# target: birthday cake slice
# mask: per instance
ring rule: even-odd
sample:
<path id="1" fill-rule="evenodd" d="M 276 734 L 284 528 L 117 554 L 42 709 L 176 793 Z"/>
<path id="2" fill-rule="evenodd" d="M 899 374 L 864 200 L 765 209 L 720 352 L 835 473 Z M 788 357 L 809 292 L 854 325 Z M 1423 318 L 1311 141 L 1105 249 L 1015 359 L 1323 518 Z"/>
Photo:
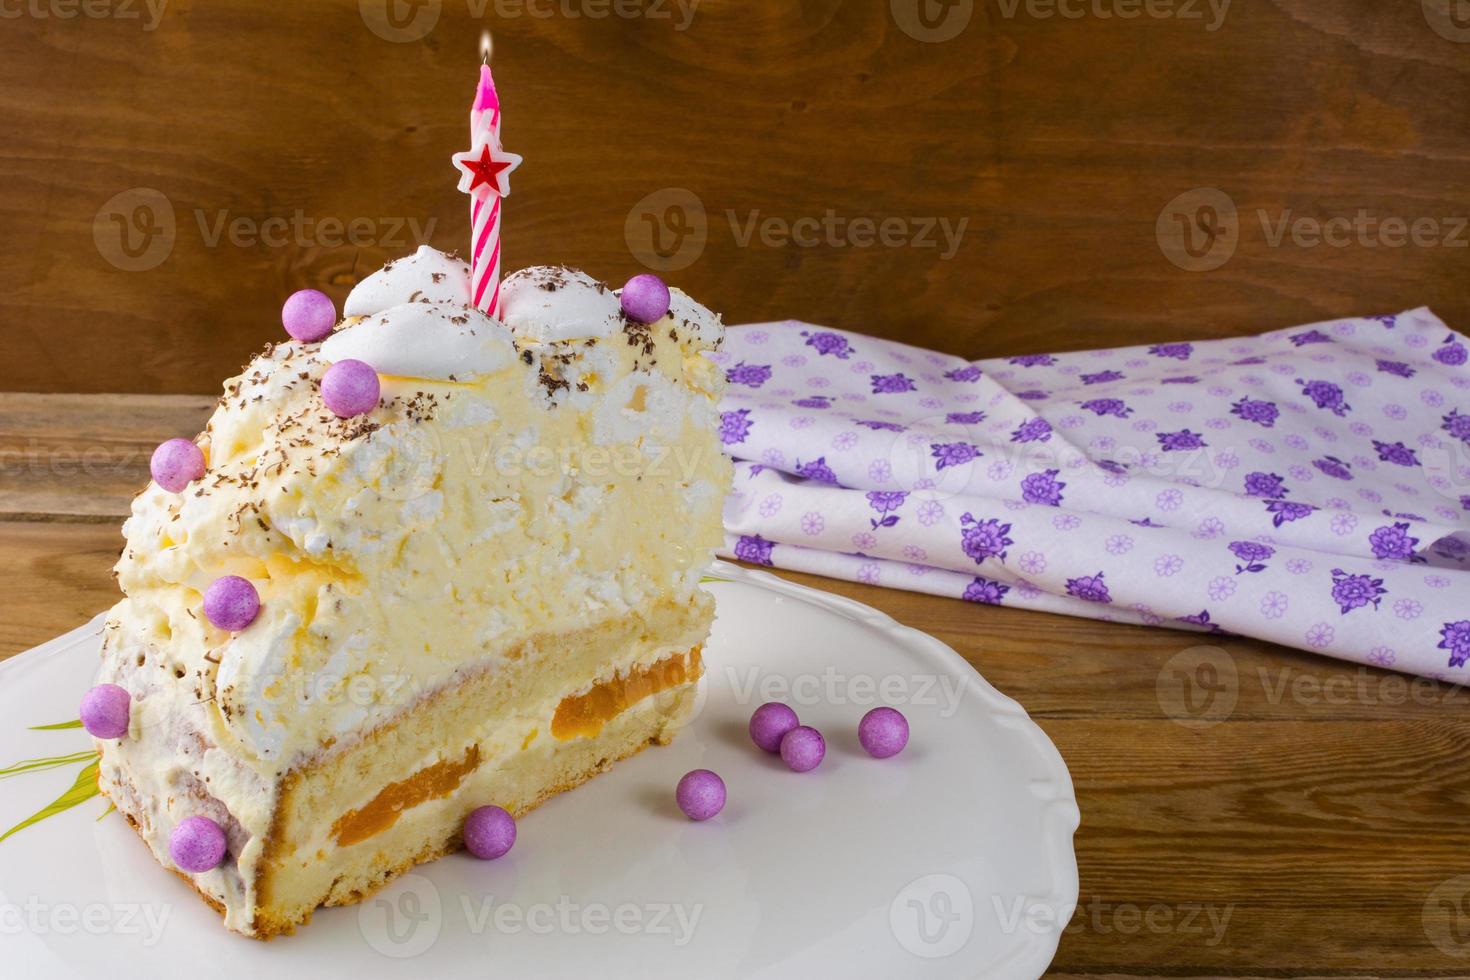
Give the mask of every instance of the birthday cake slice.
<path id="1" fill-rule="evenodd" d="M 649 744 L 667 742 L 690 713 L 714 608 L 698 584 L 721 539 L 720 509 L 731 475 L 716 432 L 720 374 L 704 355 L 722 340 L 718 317 L 653 277 L 637 277 L 622 293 L 561 267 L 529 269 L 505 279 L 498 320 L 471 303 L 466 264 L 427 247 L 362 281 L 348 298 L 340 325 L 326 296 L 297 294 L 285 311 L 295 340 L 268 348 L 231 381 L 201 437 L 165 443 L 154 456 L 154 482 L 134 500 L 116 573 L 126 597 L 108 615 L 101 675 L 82 712 L 101 752 L 100 785 L 166 868 L 182 874 L 237 932 L 262 938 L 294 930 L 319 906 L 355 903 L 406 869 L 461 847 L 468 817 L 494 805 L 516 817 Z"/>

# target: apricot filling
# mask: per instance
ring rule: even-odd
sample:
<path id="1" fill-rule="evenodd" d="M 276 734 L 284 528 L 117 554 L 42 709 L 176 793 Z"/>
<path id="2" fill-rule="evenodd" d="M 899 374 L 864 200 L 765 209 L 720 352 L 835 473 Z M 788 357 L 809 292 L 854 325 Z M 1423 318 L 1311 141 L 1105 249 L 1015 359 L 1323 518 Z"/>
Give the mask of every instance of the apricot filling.
<path id="1" fill-rule="evenodd" d="M 334 823 L 332 832 L 339 846 L 349 846 L 365 840 L 392 827 L 402 812 L 429 800 L 446 797 L 453 792 L 464 778 L 478 766 L 480 759 L 479 746 L 475 745 L 469 748 L 461 760 L 447 759 L 426 767 L 408 778 L 388 785 L 364 807 L 345 814 Z"/>
<path id="2" fill-rule="evenodd" d="M 553 736 L 562 741 L 597 735 L 605 724 L 634 703 L 668 689 L 698 678 L 701 672 L 701 647 L 696 646 L 686 654 L 676 654 L 598 683 L 585 693 L 564 698 L 555 711 L 551 726 Z"/>

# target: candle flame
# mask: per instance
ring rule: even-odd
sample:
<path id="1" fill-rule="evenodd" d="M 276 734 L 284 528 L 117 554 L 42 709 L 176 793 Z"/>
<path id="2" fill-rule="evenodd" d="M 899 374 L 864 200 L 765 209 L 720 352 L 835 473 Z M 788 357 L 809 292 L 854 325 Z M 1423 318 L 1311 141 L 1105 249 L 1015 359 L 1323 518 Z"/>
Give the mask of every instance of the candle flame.
<path id="1" fill-rule="evenodd" d="M 490 60 L 493 49 L 493 41 L 489 29 L 482 31 L 480 39 L 480 49 L 482 56 L 482 62 L 488 64 Z"/>

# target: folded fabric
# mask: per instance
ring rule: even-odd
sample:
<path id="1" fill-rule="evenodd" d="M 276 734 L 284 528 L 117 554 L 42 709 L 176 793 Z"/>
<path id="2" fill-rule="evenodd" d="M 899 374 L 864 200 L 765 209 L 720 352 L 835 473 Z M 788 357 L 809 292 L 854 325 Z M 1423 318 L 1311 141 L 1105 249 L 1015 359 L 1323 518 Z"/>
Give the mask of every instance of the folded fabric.
<path id="1" fill-rule="evenodd" d="M 736 460 L 736 484 L 726 509 L 727 557 L 967 600 L 1134 623 L 1247 635 L 1346 659 L 1457 681 L 1470 679 L 1470 343 L 1424 308 L 1394 316 L 1336 320 L 1245 338 L 970 361 L 875 338 L 791 321 L 734 327 L 717 359 L 730 385 L 721 407 L 724 444 Z"/>

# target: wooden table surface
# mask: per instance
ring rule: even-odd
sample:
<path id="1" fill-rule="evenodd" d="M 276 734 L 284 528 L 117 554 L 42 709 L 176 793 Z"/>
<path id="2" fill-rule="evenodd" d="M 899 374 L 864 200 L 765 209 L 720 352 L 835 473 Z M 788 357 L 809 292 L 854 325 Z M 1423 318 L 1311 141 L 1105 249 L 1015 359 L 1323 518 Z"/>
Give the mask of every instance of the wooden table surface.
<path id="1" fill-rule="evenodd" d="M 795 580 L 866 602 L 949 643 L 1001 690 L 1017 699 L 1056 743 L 1071 770 L 1083 819 L 1075 841 L 1081 876 L 1080 904 L 1052 968 L 1056 976 L 1446 976 L 1470 974 L 1470 826 L 1470 695 L 1459 688 L 1351 666 L 1262 643 L 1072 619 L 789 574 Z M 147 455 L 161 438 L 198 431 L 213 403 L 202 396 L 0 395 L 0 656 L 11 656 L 79 624 L 115 601 L 111 567 L 120 548 L 119 523 L 132 493 L 146 480 Z"/>
<path id="2" fill-rule="evenodd" d="M 465 146 L 480 30 L 493 29 L 507 148 L 525 156 L 504 209 L 505 269 L 566 262 L 615 283 L 652 265 L 733 323 L 796 317 L 975 358 L 1243 335 L 1312 321 L 1429 306 L 1457 329 L 1469 327 L 1470 23 L 1459 0 L 615 0 L 548 0 L 3 0 L 0 18 L 0 321 L 6 329 L 0 391 L 206 393 L 279 330 L 278 307 L 293 288 L 319 287 L 340 303 L 354 282 L 423 239 L 442 249 L 465 249 L 469 220 L 448 157 Z M 125 336 L 127 357 L 108 356 Z"/>

